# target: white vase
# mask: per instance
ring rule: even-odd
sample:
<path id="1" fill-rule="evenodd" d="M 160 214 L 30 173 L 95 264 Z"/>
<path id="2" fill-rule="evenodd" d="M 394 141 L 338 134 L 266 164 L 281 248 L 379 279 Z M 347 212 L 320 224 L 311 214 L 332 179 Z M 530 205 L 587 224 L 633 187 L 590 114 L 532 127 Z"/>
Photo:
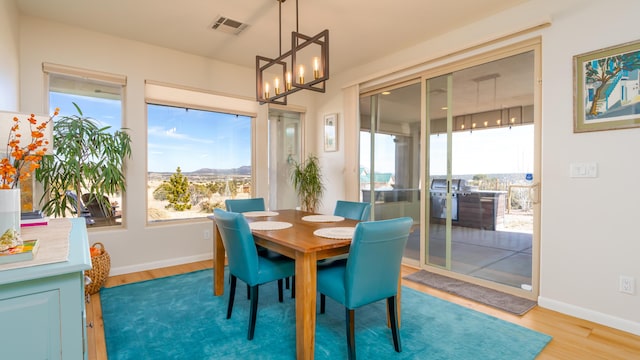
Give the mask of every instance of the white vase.
<path id="1" fill-rule="evenodd" d="M 21 203 L 20 189 L 6 189 L 4 190 L 0 189 L 0 236 L 5 233 L 8 229 L 12 228 L 20 234 Z"/>

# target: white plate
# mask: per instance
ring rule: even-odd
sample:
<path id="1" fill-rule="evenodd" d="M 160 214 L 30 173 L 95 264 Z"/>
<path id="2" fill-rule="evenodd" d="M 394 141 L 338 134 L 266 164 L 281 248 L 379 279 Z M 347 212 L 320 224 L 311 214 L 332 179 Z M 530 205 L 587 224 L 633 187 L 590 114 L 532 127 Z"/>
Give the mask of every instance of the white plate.
<path id="1" fill-rule="evenodd" d="M 270 211 L 251 211 L 242 213 L 245 217 L 257 217 L 276 216 L 280 214 L 278 212 Z"/>
<path id="2" fill-rule="evenodd" d="M 249 227 L 253 230 L 276 230 L 285 229 L 293 226 L 292 225 L 292 224 L 287 222 L 269 221 L 255 221 L 257 222 L 253 222 L 249 223 Z"/>
<path id="3" fill-rule="evenodd" d="M 302 217 L 303 222 L 304 221 L 313 222 L 334 222 L 343 221 L 344 217 L 340 216 L 330 215 L 311 215 Z"/>
<path id="4" fill-rule="evenodd" d="M 353 236 L 356 227 L 331 227 L 329 228 L 322 228 L 314 231 L 314 235 L 327 238 L 336 239 L 351 239 Z"/>

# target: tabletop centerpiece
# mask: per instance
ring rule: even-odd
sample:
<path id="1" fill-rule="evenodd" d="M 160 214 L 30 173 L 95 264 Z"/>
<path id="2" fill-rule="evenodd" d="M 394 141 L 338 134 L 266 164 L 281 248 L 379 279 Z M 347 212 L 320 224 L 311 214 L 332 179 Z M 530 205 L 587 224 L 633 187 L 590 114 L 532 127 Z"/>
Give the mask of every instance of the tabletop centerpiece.
<path id="1" fill-rule="evenodd" d="M 40 166 L 40 162 L 46 153 L 49 142 L 45 135 L 45 130 L 54 117 L 58 114 L 60 110 L 56 108 L 54 114 L 46 121 L 39 122 L 33 113 L 28 118 L 28 132 L 21 131 L 21 122 L 18 116 L 13 117 L 11 126 L 8 134 L 6 150 L 0 162 L 0 251 L 5 251 L 21 244 L 19 235 L 20 231 L 21 200 L 20 195 L 20 181 L 30 178 L 32 172 Z M 30 140 L 24 143 L 25 138 Z M 27 134 L 31 136 L 22 136 Z"/>

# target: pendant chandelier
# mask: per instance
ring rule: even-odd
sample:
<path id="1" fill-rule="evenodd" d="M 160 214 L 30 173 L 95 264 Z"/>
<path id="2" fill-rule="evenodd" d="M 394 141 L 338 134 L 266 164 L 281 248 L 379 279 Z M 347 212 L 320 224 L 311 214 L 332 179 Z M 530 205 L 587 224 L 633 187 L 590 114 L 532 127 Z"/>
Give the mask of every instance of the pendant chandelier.
<path id="1" fill-rule="evenodd" d="M 329 33 L 327 29 L 312 37 L 302 34 L 298 31 L 298 0 L 296 0 L 296 31 L 291 32 L 291 49 L 285 53 L 282 52 L 282 4 L 287 0 L 276 0 L 279 4 L 279 57 L 273 59 L 258 55 L 256 57 L 256 98 L 261 104 L 268 103 L 287 105 L 287 95 L 305 89 L 325 93 L 325 83 L 329 78 Z M 306 72 L 311 68 L 312 72 Z"/>

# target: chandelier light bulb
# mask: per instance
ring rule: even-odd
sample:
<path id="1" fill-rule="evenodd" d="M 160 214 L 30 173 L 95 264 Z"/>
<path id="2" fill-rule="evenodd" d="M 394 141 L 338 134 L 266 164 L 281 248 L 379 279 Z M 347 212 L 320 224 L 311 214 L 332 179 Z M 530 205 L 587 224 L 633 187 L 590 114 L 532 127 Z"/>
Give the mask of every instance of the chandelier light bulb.
<path id="1" fill-rule="evenodd" d="M 280 79 L 276 77 L 274 81 L 274 91 L 275 95 L 279 95 L 280 93 L 279 80 Z"/>
<path id="2" fill-rule="evenodd" d="M 287 72 L 286 75 L 286 80 L 285 87 L 286 91 L 287 91 L 291 90 L 292 86 L 292 76 L 291 72 Z"/>
<path id="3" fill-rule="evenodd" d="M 300 84 L 304 84 L 304 66 L 302 65 L 300 65 L 298 74 L 299 76 L 299 82 Z"/>
<path id="4" fill-rule="evenodd" d="M 320 77 L 319 74 L 319 59 L 318 57 L 314 57 L 313 60 L 313 71 L 314 79 L 316 80 Z"/>
<path id="5" fill-rule="evenodd" d="M 267 82 L 265 82 L 264 87 L 264 98 L 267 99 L 269 98 L 269 83 Z"/>

